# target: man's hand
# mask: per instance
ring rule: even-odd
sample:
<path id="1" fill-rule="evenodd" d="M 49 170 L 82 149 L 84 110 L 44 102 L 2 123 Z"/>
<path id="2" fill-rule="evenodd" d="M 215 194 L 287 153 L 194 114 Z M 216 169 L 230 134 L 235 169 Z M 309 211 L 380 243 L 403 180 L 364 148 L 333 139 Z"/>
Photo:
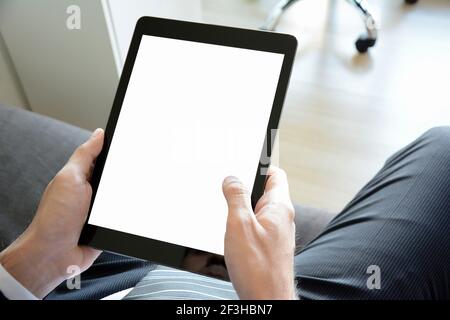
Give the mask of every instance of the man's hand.
<path id="1" fill-rule="evenodd" d="M 250 196 L 248 191 L 236 177 L 227 177 L 223 184 L 223 190 L 229 209 L 225 239 L 225 259 L 230 278 L 238 294 L 241 299 L 297 299 L 294 282 L 293 265 L 295 242 L 295 230 L 294 217 L 295 213 L 290 198 L 286 174 L 280 169 L 271 167 L 263 196 L 259 200 L 253 213 Z"/>
<path id="2" fill-rule="evenodd" d="M 86 219 L 90 204 L 92 191 L 89 181 L 95 161 L 102 148 L 104 137 L 103 130 L 97 129 L 88 141 L 79 147 L 73 154 L 68 162 L 48 185 L 44 193 L 33 221 L 24 233 L 11 245 L 0 254 L 0 263 L 12 276 L 39 298 L 43 298 L 58 285 L 72 275 L 67 273 L 67 268 L 72 265 L 78 266 L 84 272 L 95 260 L 101 252 L 91 248 L 78 245 L 80 234 Z"/>

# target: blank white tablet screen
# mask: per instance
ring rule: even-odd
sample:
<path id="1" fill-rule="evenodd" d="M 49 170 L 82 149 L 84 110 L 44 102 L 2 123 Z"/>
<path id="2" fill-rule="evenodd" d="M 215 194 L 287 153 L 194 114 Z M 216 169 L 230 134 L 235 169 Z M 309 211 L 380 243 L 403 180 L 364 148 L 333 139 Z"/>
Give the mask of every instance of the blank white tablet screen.
<path id="1" fill-rule="evenodd" d="M 255 178 L 284 57 L 280 54 L 143 35 L 101 179 L 89 220 L 90 224 L 162 241 L 223 255 L 227 212 L 227 207 L 222 191 L 222 180 L 229 175 L 238 176 L 251 192 Z"/>

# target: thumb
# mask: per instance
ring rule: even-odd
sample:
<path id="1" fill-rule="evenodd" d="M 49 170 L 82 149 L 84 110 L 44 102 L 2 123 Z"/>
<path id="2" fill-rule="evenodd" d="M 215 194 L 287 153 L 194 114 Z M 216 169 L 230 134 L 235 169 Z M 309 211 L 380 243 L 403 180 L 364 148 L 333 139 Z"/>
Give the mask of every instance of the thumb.
<path id="1" fill-rule="evenodd" d="M 241 213 L 248 212 L 252 213 L 252 209 L 251 204 L 249 191 L 242 183 L 238 178 L 231 176 L 225 179 L 222 186 L 223 192 L 228 205 L 229 214 L 237 214 Z"/>
<path id="2" fill-rule="evenodd" d="M 102 150 L 104 138 L 104 131 L 101 129 L 96 129 L 89 139 L 79 147 L 75 151 L 69 160 L 68 164 L 73 165 L 79 169 L 84 176 L 88 179 L 91 173 L 95 160 Z"/>

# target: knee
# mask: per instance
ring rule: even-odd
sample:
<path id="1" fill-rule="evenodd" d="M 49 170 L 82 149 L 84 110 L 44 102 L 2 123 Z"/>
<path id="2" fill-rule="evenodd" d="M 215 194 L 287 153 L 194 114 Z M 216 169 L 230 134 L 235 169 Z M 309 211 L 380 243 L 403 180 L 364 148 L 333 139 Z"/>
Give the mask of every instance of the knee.
<path id="1" fill-rule="evenodd" d="M 425 150 L 428 150 L 428 156 L 431 156 L 438 160 L 438 162 L 446 168 L 446 172 L 448 172 L 447 169 L 450 168 L 450 126 L 444 126 L 440 127 L 435 127 L 427 131 L 422 137 L 424 143 L 426 147 Z"/>
<path id="2" fill-rule="evenodd" d="M 450 126 L 441 126 L 439 127 L 435 127 L 428 130 L 423 136 L 424 138 L 433 144 L 437 148 L 438 148 L 446 153 L 450 153 Z"/>

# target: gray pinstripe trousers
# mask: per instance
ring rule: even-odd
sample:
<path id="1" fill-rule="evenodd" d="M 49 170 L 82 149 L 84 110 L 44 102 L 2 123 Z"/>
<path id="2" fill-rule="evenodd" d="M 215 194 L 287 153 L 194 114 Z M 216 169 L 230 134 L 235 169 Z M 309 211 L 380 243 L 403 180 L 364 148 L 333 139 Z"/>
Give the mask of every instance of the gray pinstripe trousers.
<path id="1" fill-rule="evenodd" d="M 450 299 L 450 127 L 433 128 L 388 159 L 381 170 L 329 224 L 326 229 L 302 250 L 295 258 L 295 267 L 299 293 L 301 299 Z M 130 258 L 104 253 L 89 270 L 83 274 L 82 290 L 68 291 L 63 284 L 47 297 L 50 299 L 97 299 L 133 286 L 153 268 L 153 264 Z"/>
<path id="2" fill-rule="evenodd" d="M 450 127 L 441 127 L 432 129 L 388 159 L 383 167 L 376 175 L 326 228 L 321 234 L 296 256 L 295 265 L 300 297 L 307 299 L 450 299 Z"/>

